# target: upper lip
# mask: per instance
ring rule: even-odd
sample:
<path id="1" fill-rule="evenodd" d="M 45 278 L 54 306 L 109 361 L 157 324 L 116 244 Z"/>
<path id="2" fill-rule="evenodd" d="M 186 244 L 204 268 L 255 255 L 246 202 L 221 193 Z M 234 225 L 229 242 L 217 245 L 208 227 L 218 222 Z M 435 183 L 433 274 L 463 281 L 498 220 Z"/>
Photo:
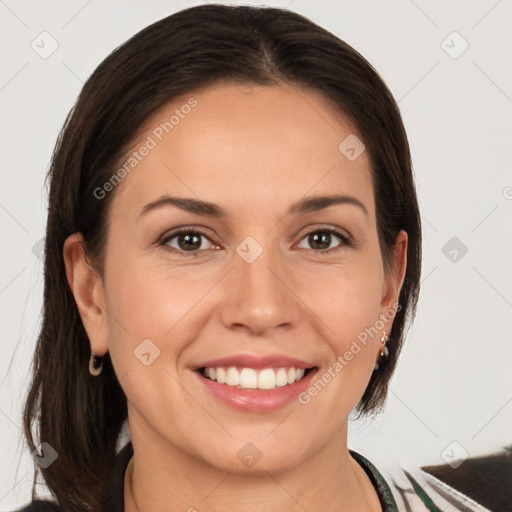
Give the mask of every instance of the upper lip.
<path id="1" fill-rule="evenodd" d="M 304 369 L 313 368 L 315 365 L 302 360 L 284 355 L 276 354 L 272 354 L 264 356 L 258 356 L 247 354 L 237 354 L 203 362 L 193 366 L 193 370 L 199 370 L 200 368 L 221 367 L 242 367 L 258 369 L 267 368 L 293 367 L 297 369 Z"/>

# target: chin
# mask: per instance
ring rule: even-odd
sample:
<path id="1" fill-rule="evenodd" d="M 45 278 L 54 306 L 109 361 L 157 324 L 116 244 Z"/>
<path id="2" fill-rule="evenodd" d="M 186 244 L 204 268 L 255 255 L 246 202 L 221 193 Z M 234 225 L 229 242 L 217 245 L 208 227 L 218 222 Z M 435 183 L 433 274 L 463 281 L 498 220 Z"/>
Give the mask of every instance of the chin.
<path id="1" fill-rule="evenodd" d="M 202 455 L 203 460 L 212 466 L 224 472 L 241 475 L 260 476 L 268 476 L 268 472 L 276 474 L 289 470 L 298 465 L 307 458 L 307 447 L 300 443 L 296 446 L 285 439 L 277 437 L 271 442 L 263 437 L 268 434 L 253 437 L 253 441 L 232 442 L 230 446 L 219 447 L 218 452 L 207 456 Z M 257 441 L 260 436 L 262 441 Z"/>

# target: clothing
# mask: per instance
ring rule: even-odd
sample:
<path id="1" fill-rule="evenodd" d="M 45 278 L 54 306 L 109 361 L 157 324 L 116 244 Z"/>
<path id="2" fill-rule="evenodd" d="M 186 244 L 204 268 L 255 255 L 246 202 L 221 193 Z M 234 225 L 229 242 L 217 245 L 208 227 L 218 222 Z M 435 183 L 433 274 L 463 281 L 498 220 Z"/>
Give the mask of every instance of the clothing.
<path id="1" fill-rule="evenodd" d="M 354 450 L 349 450 L 350 454 L 361 466 L 369 477 L 377 492 L 383 512 L 493 512 L 419 468 L 401 468 L 386 471 L 378 468 L 364 456 Z M 124 478 L 127 466 L 133 455 L 133 447 L 129 441 L 118 453 L 110 481 L 105 502 L 104 512 L 124 512 Z M 17 512 L 61 512 L 60 507 L 48 501 L 36 500 Z"/>

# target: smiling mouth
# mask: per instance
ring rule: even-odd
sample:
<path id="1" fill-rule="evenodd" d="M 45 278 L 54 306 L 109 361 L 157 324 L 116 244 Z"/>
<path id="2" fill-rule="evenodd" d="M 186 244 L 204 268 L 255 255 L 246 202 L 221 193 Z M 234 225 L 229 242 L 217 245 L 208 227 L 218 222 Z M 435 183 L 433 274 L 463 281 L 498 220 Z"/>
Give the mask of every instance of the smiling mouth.
<path id="1" fill-rule="evenodd" d="M 203 377 L 221 384 L 238 389 L 247 389 L 270 390 L 280 387 L 288 386 L 300 381 L 309 373 L 317 367 L 298 369 L 294 367 L 266 368 L 261 369 L 230 367 L 202 367 L 197 370 Z"/>

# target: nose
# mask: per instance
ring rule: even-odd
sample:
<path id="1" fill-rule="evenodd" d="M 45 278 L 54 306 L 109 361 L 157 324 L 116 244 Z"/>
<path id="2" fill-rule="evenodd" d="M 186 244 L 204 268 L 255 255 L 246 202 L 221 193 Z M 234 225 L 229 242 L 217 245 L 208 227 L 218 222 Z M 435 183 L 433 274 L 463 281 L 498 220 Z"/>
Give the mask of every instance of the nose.
<path id="1" fill-rule="evenodd" d="M 269 249 L 263 251 L 259 257 L 251 263 L 236 255 L 233 263 L 234 267 L 227 277 L 225 299 L 221 307 L 221 320 L 227 329 L 245 331 L 249 334 L 261 336 L 277 329 L 286 330 L 295 325 L 300 317 L 301 302 L 295 290 L 291 273 L 279 256 Z"/>

